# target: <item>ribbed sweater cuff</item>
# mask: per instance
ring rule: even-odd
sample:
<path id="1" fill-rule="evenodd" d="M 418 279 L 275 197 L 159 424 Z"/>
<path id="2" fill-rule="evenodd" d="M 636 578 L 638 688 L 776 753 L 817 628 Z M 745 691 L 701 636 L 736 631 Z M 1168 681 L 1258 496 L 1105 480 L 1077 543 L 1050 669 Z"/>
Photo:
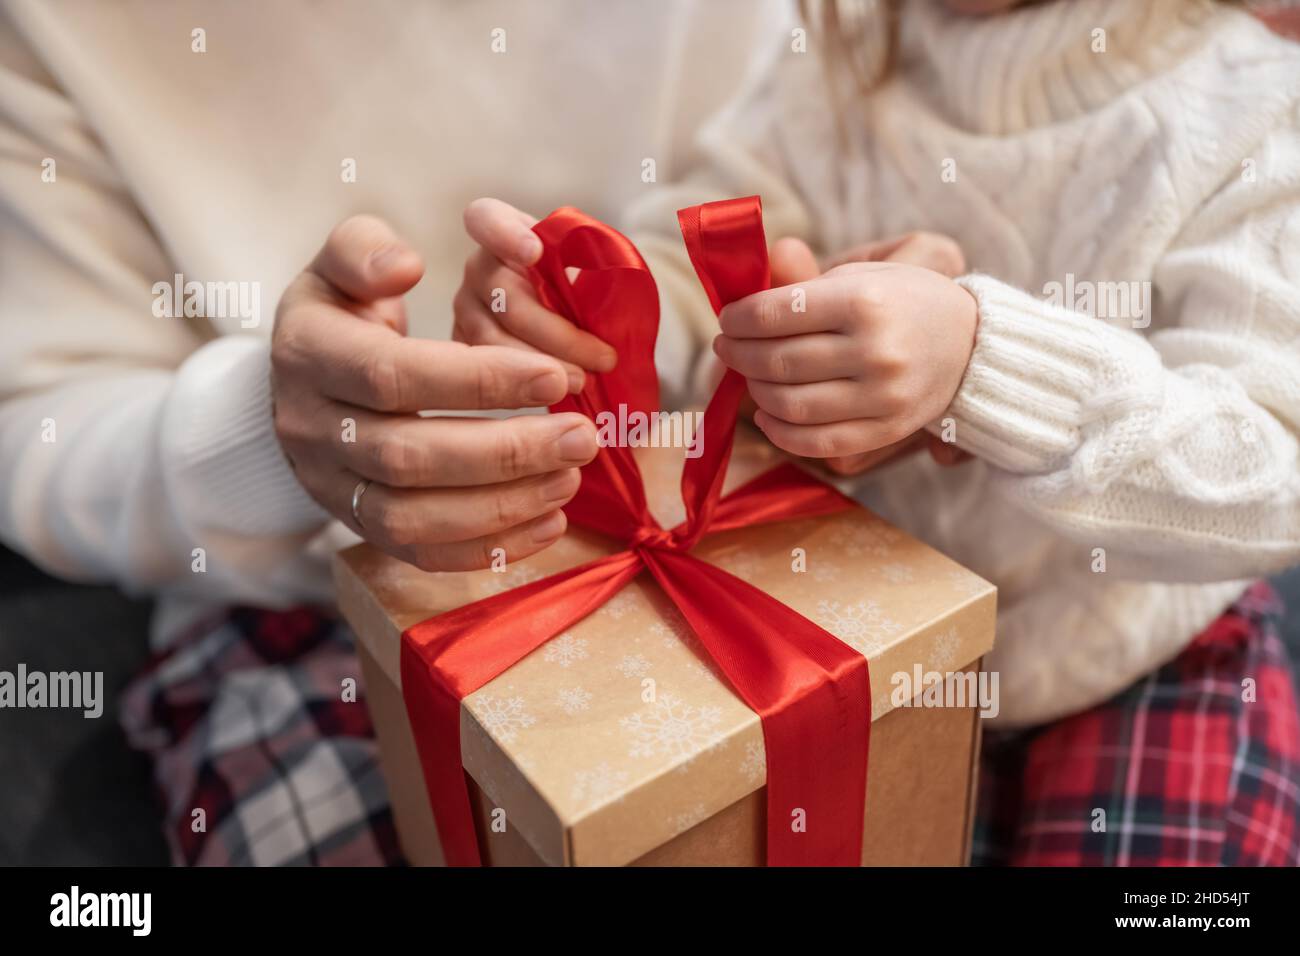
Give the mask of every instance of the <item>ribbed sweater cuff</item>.
<path id="1" fill-rule="evenodd" d="M 170 489 L 185 524 L 252 537 L 298 534 L 323 526 L 330 518 L 297 482 L 274 433 L 271 405 L 269 342 L 253 336 L 228 336 L 210 342 L 191 355 L 179 369 L 163 423 L 162 455 Z"/>
<path id="2" fill-rule="evenodd" d="M 955 280 L 978 300 L 979 320 L 975 345 L 964 379 L 945 416 L 954 419 L 957 445 L 999 467 L 1017 473 L 1040 473 L 1059 468 L 1080 445 L 1088 422 L 1100 422 L 1129 408 L 1153 401 L 1161 380 L 1160 360 L 1144 339 L 1128 330 L 1112 328 L 1097 319 L 1052 304 L 988 276 L 973 274 Z"/>

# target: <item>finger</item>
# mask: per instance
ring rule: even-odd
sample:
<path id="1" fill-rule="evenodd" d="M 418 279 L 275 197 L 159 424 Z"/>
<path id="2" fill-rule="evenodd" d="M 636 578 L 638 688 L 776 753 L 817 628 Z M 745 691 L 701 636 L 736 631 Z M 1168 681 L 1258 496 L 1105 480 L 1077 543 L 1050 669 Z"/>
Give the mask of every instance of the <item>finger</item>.
<path id="1" fill-rule="evenodd" d="M 482 198 L 472 201 L 465 210 L 463 220 L 466 231 L 473 240 L 497 258 L 513 268 L 524 270 L 536 262 L 542 254 L 542 243 L 531 228 L 538 221 L 533 217 L 500 200 L 489 198 Z"/>
<path id="2" fill-rule="evenodd" d="M 779 339 L 734 339 L 724 335 L 715 338 L 713 344 L 714 351 L 724 364 L 752 380 L 785 383 L 804 383 L 854 376 L 862 367 L 862 359 L 846 346 L 846 337 L 833 333 L 818 333 Z"/>
<path id="3" fill-rule="evenodd" d="M 862 243 L 842 251 L 824 261 L 822 265 L 822 270 L 827 271 L 838 266 L 855 262 L 877 262 L 884 261 L 902 242 L 907 237 L 899 236 Z"/>
<path id="4" fill-rule="evenodd" d="M 283 317 L 273 357 L 277 375 L 310 383 L 311 388 L 341 402 L 384 412 L 412 412 L 429 409 L 488 409 L 532 407 L 552 404 L 566 396 L 569 379 L 559 361 L 532 351 L 491 346 L 467 346 L 463 343 L 404 338 L 379 325 L 360 322 L 343 310 L 320 302 Z"/>
<path id="5" fill-rule="evenodd" d="M 515 348 L 540 354 L 541 350 L 505 331 L 498 322 L 494 321 L 484 309 L 473 294 L 463 288 L 457 292 L 454 302 L 453 340 L 472 345 L 491 345 Z M 576 394 L 581 392 L 585 383 L 585 371 L 571 362 L 558 359 L 568 377 L 569 393 Z"/>
<path id="6" fill-rule="evenodd" d="M 362 317 L 369 320 L 380 322 L 399 334 L 405 336 L 408 331 L 408 324 L 404 301 L 400 296 L 391 298 L 378 300 L 358 308 L 357 313 Z"/>
<path id="7" fill-rule="evenodd" d="M 294 278 L 286 288 L 277 305 L 274 338 L 278 339 L 283 334 L 287 316 L 298 322 L 316 308 L 326 308 L 339 311 L 347 321 L 354 323 L 359 319 L 369 323 L 384 326 L 402 336 L 407 334 L 407 320 L 404 300 L 400 295 L 366 302 L 354 300 L 316 273 L 307 269 Z"/>
<path id="8" fill-rule="evenodd" d="M 824 464 L 832 473 L 845 476 L 858 474 L 896 459 L 919 451 L 923 444 L 920 439 L 923 433 L 914 433 L 913 435 L 873 451 L 839 458 L 825 459 Z"/>
<path id="9" fill-rule="evenodd" d="M 423 263 L 419 255 L 402 240 L 383 219 L 368 215 L 357 215 L 344 221 L 334 228 L 308 269 L 344 296 L 359 302 L 370 302 L 402 295 L 415 285 L 423 274 Z"/>
<path id="10" fill-rule="evenodd" d="M 367 487 L 357 510 L 362 535 L 388 550 L 463 541 L 503 532 L 560 508 L 573 498 L 579 488 L 580 476 L 577 467 L 498 484 L 458 488 L 413 489 L 394 488 L 376 482 Z M 352 484 L 348 484 L 346 491 L 348 503 L 346 513 L 351 511 Z"/>
<path id="11" fill-rule="evenodd" d="M 402 488 L 463 487 L 494 484 L 581 466 L 591 461 L 599 450 L 595 425 L 578 413 L 515 416 L 507 419 L 399 416 L 381 414 L 334 403 L 327 429 L 317 439 L 337 447 L 343 462 L 351 471 L 389 486 Z M 351 419 L 353 441 L 340 441 L 338 423 Z"/>
<path id="12" fill-rule="evenodd" d="M 965 257 L 960 246 L 953 238 L 937 233 L 919 232 L 908 235 L 885 259 L 890 262 L 910 264 L 926 268 L 952 278 L 962 274 L 966 271 Z"/>
<path id="13" fill-rule="evenodd" d="M 852 379 L 843 378 L 799 384 L 777 383 L 752 379 L 748 382 L 749 391 L 758 407 L 773 417 L 792 424 L 822 424 L 858 418 L 878 416 L 884 410 L 871 407 L 872 391 L 862 383 Z"/>
<path id="14" fill-rule="evenodd" d="M 761 291 L 729 304 L 720 312 L 719 321 L 723 333 L 734 338 L 770 338 L 837 330 L 843 326 L 847 317 L 855 314 L 862 298 L 862 281 L 859 272 L 888 268 L 880 264 L 859 264 L 839 268 L 854 275 L 825 276 L 812 281 Z"/>
<path id="15" fill-rule="evenodd" d="M 784 286 L 811 280 L 819 276 L 822 271 L 811 249 L 803 240 L 792 237 L 785 237 L 774 243 L 769 252 L 769 262 L 773 286 Z"/>
<path id="16" fill-rule="evenodd" d="M 495 256 L 481 250 L 467 262 L 466 275 L 467 283 L 477 294 L 479 305 L 487 318 L 494 319 L 513 335 L 543 352 L 592 371 L 607 372 L 615 367 L 618 357 L 612 347 L 594 335 L 580 329 L 567 319 L 547 309 L 539 303 L 531 286 L 525 279 L 501 265 Z"/>
<path id="17" fill-rule="evenodd" d="M 824 466 L 833 474 L 841 476 L 851 476 L 860 474 L 893 457 L 892 446 L 862 454 L 833 458 L 823 460 Z"/>
<path id="18" fill-rule="evenodd" d="M 904 235 L 862 244 L 839 254 L 824 265 L 826 271 L 845 264 L 857 262 L 889 262 L 913 264 L 939 272 L 951 278 L 964 273 L 966 269 L 964 255 L 959 244 L 949 236 L 931 232 L 912 232 Z"/>
<path id="19" fill-rule="evenodd" d="M 755 416 L 754 422 L 776 446 L 798 456 L 823 459 L 859 454 L 881 448 L 903 438 L 897 424 L 871 419 L 862 419 L 815 425 L 796 425 L 776 419 L 760 409 Z"/>
<path id="20" fill-rule="evenodd" d="M 560 538 L 567 527 L 567 520 L 563 511 L 556 510 L 503 533 L 486 536 L 468 541 L 421 546 L 413 548 L 412 563 L 426 571 L 461 571 L 482 569 L 491 566 L 499 557 L 508 564 L 520 560 L 545 548 Z"/>

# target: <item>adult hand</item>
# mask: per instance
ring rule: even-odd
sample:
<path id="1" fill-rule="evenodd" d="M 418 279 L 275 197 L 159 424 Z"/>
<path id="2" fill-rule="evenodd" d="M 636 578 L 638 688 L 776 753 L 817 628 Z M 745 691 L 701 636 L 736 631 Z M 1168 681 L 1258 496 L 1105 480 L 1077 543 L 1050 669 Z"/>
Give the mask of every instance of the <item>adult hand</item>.
<path id="1" fill-rule="evenodd" d="M 454 299 L 454 339 L 470 344 L 508 346 L 558 357 L 580 388 L 583 370 L 607 373 L 618 363 L 614 348 L 540 304 L 526 276 L 528 268 L 541 257 L 542 243 L 532 230 L 536 218 L 497 199 L 483 198 L 473 201 L 463 213 L 467 235 L 478 245 L 466 261 L 463 282 Z"/>
<path id="2" fill-rule="evenodd" d="M 421 409 L 482 410 L 544 406 L 562 399 L 572 384 L 564 366 L 551 356 L 517 349 L 407 338 L 403 295 L 421 279 L 423 262 L 382 219 L 358 215 L 335 228 L 314 260 L 288 287 L 278 305 L 272 345 L 273 400 L 276 434 L 302 485 L 324 508 L 382 550 L 426 570 L 464 570 L 489 566 L 499 548 L 508 562 L 528 556 L 558 539 L 567 527 L 562 508 L 579 489 L 579 469 L 598 452 L 594 425 L 580 414 L 524 415 L 506 419 L 418 416 Z M 354 514 L 354 493 L 361 494 Z"/>

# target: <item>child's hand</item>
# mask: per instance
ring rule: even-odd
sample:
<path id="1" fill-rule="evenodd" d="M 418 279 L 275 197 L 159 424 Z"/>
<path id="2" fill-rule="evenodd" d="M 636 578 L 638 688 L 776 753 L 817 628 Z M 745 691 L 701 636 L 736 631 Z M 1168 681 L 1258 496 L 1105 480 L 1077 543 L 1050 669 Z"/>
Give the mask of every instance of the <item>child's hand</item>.
<path id="1" fill-rule="evenodd" d="M 486 198 L 472 201 L 464 213 L 465 229 L 480 247 L 467 258 L 463 282 L 453 301 L 454 320 L 453 339 L 473 345 L 503 345 L 545 353 L 561 360 L 569 375 L 571 392 L 581 390 L 584 370 L 606 372 L 616 366 L 615 350 L 598 338 L 575 327 L 569 320 L 544 308 L 538 301 L 526 275 L 526 269 L 537 261 L 542 252 L 541 242 L 530 229 L 537 219 L 499 200 Z"/>
<path id="2" fill-rule="evenodd" d="M 958 389 L 973 347 L 978 308 L 973 297 L 945 275 L 919 265 L 894 261 L 849 263 L 835 267 L 823 275 L 756 294 L 726 306 L 720 317 L 723 332 L 713 345 L 721 360 L 747 377 L 750 393 L 759 407 L 754 420 L 777 446 L 800 456 L 826 458 L 861 455 L 902 441 L 943 412 Z"/>

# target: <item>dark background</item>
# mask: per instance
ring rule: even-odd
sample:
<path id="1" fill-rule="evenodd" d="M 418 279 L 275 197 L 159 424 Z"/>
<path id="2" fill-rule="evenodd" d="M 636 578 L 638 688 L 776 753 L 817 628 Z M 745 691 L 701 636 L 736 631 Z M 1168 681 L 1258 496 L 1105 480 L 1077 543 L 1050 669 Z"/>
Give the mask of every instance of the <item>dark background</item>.
<path id="1" fill-rule="evenodd" d="M 116 720 L 118 693 L 148 658 L 149 601 L 128 599 L 112 588 L 71 585 L 47 576 L 16 555 L 0 547 L 0 669 L 12 670 L 21 660 L 32 670 L 53 671 L 71 669 L 104 671 L 105 709 L 100 719 L 84 719 L 79 711 L 0 710 L 0 864 L 133 865 L 166 864 L 170 857 L 159 826 L 161 813 L 151 782 L 148 760 L 129 749 Z M 1274 580 L 1290 608 L 1284 627 L 1294 666 L 1300 676 L 1300 567 Z"/>

